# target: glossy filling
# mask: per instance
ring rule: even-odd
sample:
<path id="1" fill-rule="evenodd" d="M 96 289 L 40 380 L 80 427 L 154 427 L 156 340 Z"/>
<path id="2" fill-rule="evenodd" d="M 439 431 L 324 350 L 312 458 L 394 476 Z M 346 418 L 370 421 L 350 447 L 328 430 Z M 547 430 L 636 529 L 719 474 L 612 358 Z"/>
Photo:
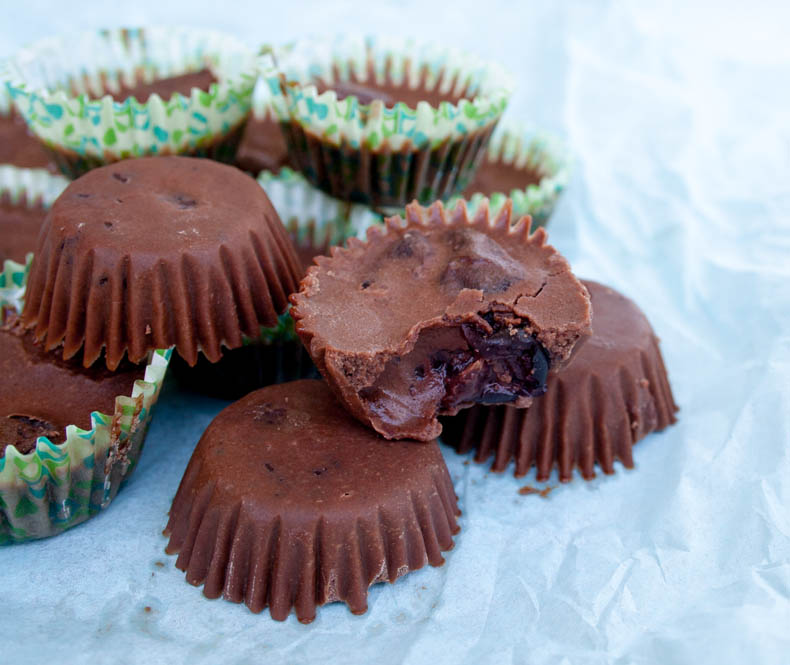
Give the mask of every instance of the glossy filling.
<path id="1" fill-rule="evenodd" d="M 490 312 L 473 323 L 464 323 L 422 330 L 413 350 L 401 357 L 394 357 L 389 361 L 373 386 L 363 389 L 360 394 L 373 415 L 383 424 L 400 429 L 418 428 L 438 415 L 454 415 L 461 409 L 477 404 L 511 404 L 527 407 L 531 398 L 544 393 L 550 364 L 548 354 L 539 342 L 525 329 L 523 321 L 509 312 Z"/>

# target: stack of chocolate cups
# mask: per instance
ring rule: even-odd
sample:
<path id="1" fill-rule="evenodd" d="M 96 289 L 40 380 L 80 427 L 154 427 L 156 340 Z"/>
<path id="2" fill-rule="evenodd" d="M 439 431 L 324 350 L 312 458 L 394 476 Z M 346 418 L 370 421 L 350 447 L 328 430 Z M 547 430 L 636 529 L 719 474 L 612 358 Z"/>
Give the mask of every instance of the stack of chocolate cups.
<path id="1" fill-rule="evenodd" d="M 510 78 L 496 65 L 458 51 L 400 40 L 347 38 L 304 41 L 258 58 L 231 38 L 203 31 L 150 29 L 94 33 L 60 62 L 64 44 L 51 39 L 22 52 L 3 72 L 18 111 L 68 175 L 81 176 L 58 195 L 41 200 L 43 222 L 32 261 L 7 264 L 0 278 L 0 304 L 6 317 L 0 341 L 14 351 L 2 362 L 3 453 L 0 459 L 0 543 L 54 534 L 106 507 L 137 458 L 169 355 L 186 385 L 237 401 L 220 413 L 200 439 L 175 497 L 166 530 L 177 564 L 208 597 L 222 596 L 283 621 L 293 610 L 300 621 L 311 622 L 320 604 L 342 600 L 355 614 L 366 611 L 368 587 L 430 564 L 440 566 L 458 528 L 459 505 L 437 439 L 504 471 L 512 460 L 518 476 L 535 466 L 540 481 L 557 468 L 561 480 L 633 463 L 631 448 L 637 440 L 674 422 L 675 407 L 655 334 L 637 306 L 609 288 L 576 278 L 542 229 L 569 177 L 568 153 L 558 140 L 515 124 L 497 128 L 510 94 Z M 131 398 L 116 398 L 114 416 L 91 413 L 92 431 L 79 430 L 77 405 L 62 396 L 78 384 L 102 386 L 95 399 L 121 394 L 115 383 L 128 375 L 135 386 Z M 41 411 L 39 393 L 44 381 L 53 384 L 53 408 Z M 258 178 L 214 161 L 162 155 L 196 155 L 235 163 Z M 46 506 L 33 501 L 51 479 Z M 31 365 L 48 370 L 29 379 Z"/>

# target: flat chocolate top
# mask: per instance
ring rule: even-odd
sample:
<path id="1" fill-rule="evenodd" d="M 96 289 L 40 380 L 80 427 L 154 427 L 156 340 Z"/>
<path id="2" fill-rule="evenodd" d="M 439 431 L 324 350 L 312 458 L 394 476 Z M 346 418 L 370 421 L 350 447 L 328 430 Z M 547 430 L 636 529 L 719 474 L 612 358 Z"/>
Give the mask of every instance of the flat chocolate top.
<path id="1" fill-rule="evenodd" d="M 645 315 L 633 301 L 611 288 L 590 280 L 581 280 L 589 292 L 593 308 L 593 332 L 562 373 L 563 380 L 573 381 L 572 377 L 598 372 L 611 373 L 624 357 L 635 350 L 648 350 L 656 338 Z"/>
<path id="2" fill-rule="evenodd" d="M 410 441 L 388 442 L 353 419 L 336 400 L 324 382 L 310 379 L 270 386 L 253 392 L 223 410 L 208 426 L 192 457 L 200 466 L 201 480 L 195 483 L 198 487 L 216 483 L 214 498 L 219 502 L 254 504 L 257 510 L 274 515 L 287 513 L 312 524 L 320 514 L 355 517 L 373 511 L 389 497 L 401 497 L 410 490 L 421 491 L 433 484 L 432 474 L 445 466 L 438 444 L 418 445 Z"/>
<path id="3" fill-rule="evenodd" d="M 186 97 L 190 97 L 193 87 L 207 92 L 211 84 L 217 82 L 217 79 L 209 69 L 205 68 L 199 71 L 176 76 L 157 79 L 150 83 L 141 82 L 133 86 L 122 86 L 118 92 L 107 91 L 115 101 L 122 102 L 133 95 L 139 102 L 145 102 L 152 94 L 157 94 L 164 100 L 168 100 L 177 92 Z"/>
<path id="4" fill-rule="evenodd" d="M 543 392 L 550 363 L 556 368 L 568 360 L 575 344 L 590 331 L 590 302 L 585 289 L 572 274 L 566 260 L 545 243 L 546 233 L 540 229 L 530 236 L 525 220 L 512 227 L 509 206 L 505 206 L 497 219 L 490 221 L 486 207 L 471 221 L 462 205 L 447 215 L 439 203 L 429 209 L 408 205 L 406 225 L 399 217 L 388 220 L 386 232 L 373 228 L 366 244 L 350 241 L 348 250 L 338 250 L 331 258 L 318 258 L 292 299 L 296 329 L 317 365 L 352 413 L 388 438 L 432 439 L 441 431 L 436 414 L 452 414 L 475 403 L 508 403 L 523 408 Z"/>
<path id="5" fill-rule="evenodd" d="M 268 115 L 264 118 L 250 117 L 236 155 L 236 163 L 238 167 L 256 176 L 264 169 L 275 173 L 279 172 L 282 167 L 291 165 L 284 136 L 278 122 Z"/>
<path id="6" fill-rule="evenodd" d="M 71 183 L 53 205 L 46 226 L 56 232 L 57 237 L 77 244 L 82 248 L 134 253 L 153 261 L 174 251 L 185 249 L 195 252 L 205 249 L 214 253 L 219 245 L 238 240 L 240 235 L 247 241 L 244 230 L 258 227 L 268 218 L 278 219 L 260 185 L 237 169 L 206 159 L 169 156 L 132 159 L 95 169 Z"/>
<path id="7" fill-rule="evenodd" d="M 282 313 L 302 271 L 299 261 L 273 206 L 257 182 L 236 168 L 205 159 L 181 157 L 154 157 L 127 160 L 93 170 L 71 183 L 57 199 L 46 218 L 33 261 L 23 319 L 50 348 L 63 342 L 66 358 L 84 346 L 86 363 L 93 363 L 105 346 L 108 365 L 112 369 L 127 351 L 132 362 L 139 362 L 151 349 L 173 346 L 192 365 L 200 349 L 214 362 L 221 356 L 221 345 L 232 348 L 242 345 L 242 335 L 257 336 L 261 325 L 275 325 L 278 314 Z"/>
<path id="8" fill-rule="evenodd" d="M 54 171 L 50 157 L 40 142 L 28 132 L 25 122 L 15 114 L 7 115 L 0 114 L 0 164 L 9 164 L 24 168 L 47 168 Z"/>
<path id="9" fill-rule="evenodd" d="M 13 204 L 7 196 L 0 196 L 0 267 L 5 260 L 10 259 L 20 263 L 24 263 L 26 254 L 35 250 L 40 229 L 47 212 L 43 206 L 36 204 L 29 206 L 25 200 Z"/>
<path id="10" fill-rule="evenodd" d="M 484 160 L 477 170 L 473 179 L 464 191 L 464 196 L 469 199 L 474 193 L 479 192 L 487 196 L 498 192 L 508 195 L 514 190 L 523 190 L 532 184 L 538 184 L 542 177 L 540 171 L 528 165 L 519 168 L 513 163 L 506 163 L 500 160 L 491 160 L 487 154 Z"/>
<path id="11" fill-rule="evenodd" d="M 115 409 L 115 398 L 120 395 L 130 396 L 135 380 L 144 378 L 145 366 L 124 365 L 118 372 L 108 372 L 103 364 L 84 369 L 78 360 L 64 361 L 58 352 L 45 352 L 33 339 L 32 333 L 22 331 L 20 326 L 10 323 L 0 328 L 0 457 L 4 456 L 6 446 L 14 444 L 22 454 L 34 450 L 37 436 L 46 435 L 55 444 L 65 441 L 65 427 L 72 423 L 85 430 L 91 427 L 90 412 L 97 411 L 112 415 Z"/>
<path id="12" fill-rule="evenodd" d="M 571 273 L 567 261 L 546 243 L 546 233 L 540 228 L 528 238 L 526 226 L 508 227 L 509 218 L 496 220 L 496 226 L 467 218 L 460 208 L 446 214 L 438 207 L 408 206 L 406 228 L 399 228 L 400 218 L 389 219 L 386 235 L 374 228 L 366 245 L 337 253 L 334 258 L 322 260 L 303 281 L 300 292 L 293 299 L 300 317 L 300 327 L 313 332 L 337 351 L 368 353 L 388 352 L 401 353 L 406 339 L 422 329 L 444 321 L 475 321 L 495 307 L 529 319 L 536 330 L 575 333 L 589 328 L 590 314 L 589 298 L 578 280 Z M 561 340 L 546 338 L 544 343 L 555 358 L 566 356 Z"/>
<path id="13" fill-rule="evenodd" d="M 361 104 L 368 104 L 377 99 L 382 101 L 386 107 L 391 108 L 398 102 L 404 102 L 411 108 L 416 109 L 418 102 L 425 101 L 437 108 L 442 101 L 456 104 L 464 98 L 464 94 L 452 94 L 453 85 L 447 93 L 441 92 L 441 78 L 431 90 L 426 90 L 425 85 L 427 71 L 423 70 L 416 87 L 412 88 L 405 81 L 397 84 L 390 78 L 389 71 L 385 71 L 385 80 L 381 83 L 377 83 L 372 63 L 368 67 L 367 77 L 363 81 L 353 68 L 348 78 L 341 78 L 338 68 L 334 68 L 332 81 L 328 81 L 318 78 L 314 81 L 320 94 L 331 89 L 337 93 L 338 101 L 350 96 L 356 96 Z"/>

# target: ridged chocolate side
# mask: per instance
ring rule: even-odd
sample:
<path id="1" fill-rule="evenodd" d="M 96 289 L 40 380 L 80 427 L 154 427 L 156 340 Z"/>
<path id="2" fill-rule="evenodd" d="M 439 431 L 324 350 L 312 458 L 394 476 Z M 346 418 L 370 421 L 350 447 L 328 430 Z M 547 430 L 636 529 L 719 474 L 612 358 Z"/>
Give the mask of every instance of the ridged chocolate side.
<path id="1" fill-rule="evenodd" d="M 336 601 L 344 601 L 355 615 L 366 611 L 368 586 L 378 582 L 392 581 L 429 563 L 435 567 L 443 564 L 442 552 L 452 548 L 459 512 L 453 486 L 437 445 L 417 446 L 407 442 L 387 443 L 351 420 L 334 400 L 322 382 L 306 380 L 260 390 L 228 408 L 236 424 L 245 417 L 239 411 L 248 408 L 288 432 L 287 446 L 294 445 L 292 460 L 313 487 L 325 481 L 330 489 L 318 501 L 308 495 L 310 490 L 297 491 L 293 468 L 283 472 L 277 461 L 256 466 L 262 450 L 282 444 L 270 438 L 238 442 L 237 429 L 217 428 L 214 435 L 210 426 L 193 455 L 174 500 L 165 532 L 170 537 L 166 552 L 178 555 L 176 565 L 192 585 L 204 585 L 204 596 L 245 603 L 256 614 L 268 606 L 272 619 L 285 620 L 293 608 L 298 620 L 306 624 L 314 619 L 318 605 Z M 311 471 L 309 462 L 301 462 L 307 449 L 333 449 L 339 463 Z M 354 466 L 359 455 L 366 455 L 369 447 L 390 446 L 393 454 L 382 448 L 381 468 L 366 466 L 367 479 Z M 218 456 L 236 459 L 251 475 L 219 472 Z M 280 473 L 286 476 L 274 492 L 263 487 Z M 300 420 L 299 407 L 310 417 L 302 424 L 287 424 Z M 375 448 L 367 463 L 378 460 Z M 300 427 L 304 433 L 291 444 Z M 217 436 L 227 437 L 218 447 Z M 347 482 L 353 489 L 342 490 Z M 277 391 L 287 396 L 284 402 Z"/>
<path id="2" fill-rule="evenodd" d="M 237 170 L 208 161 L 173 157 L 130 160 L 96 170 L 73 182 L 55 203 L 43 225 L 28 284 L 23 321 L 50 350 L 63 343 L 63 356 L 68 359 L 84 348 L 83 362 L 88 367 L 105 351 L 108 368 L 115 369 L 126 352 L 132 362 L 140 362 L 151 349 L 174 346 L 187 363 L 194 364 L 200 350 L 213 362 L 219 359 L 223 345 L 231 349 L 242 345 L 242 335 L 257 337 L 260 326 L 274 326 L 302 272 L 290 239 L 265 195 L 255 182 Z M 85 213 L 76 199 L 90 200 L 94 195 L 99 201 Z M 201 210 L 195 220 L 177 217 L 192 208 Z"/>
<path id="3" fill-rule="evenodd" d="M 641 311 L 629 300 L 612 290 L 593 282 L 583 281 L 591 295 L 593 310 L 593 334 L 565 370 L 549 377 L 546 394 L 526 410 L 506 407 L 473 407 L 453 417 L 442 419 L 442 440 L 461 453 L 475 451 L 475 461 L 482 463 L 493 457 L 492 471 L 503 472 L 513 460 L 515 476 L 524 476 L 534 465 L 538 481 L 546 481 L 556 466 L 561 482 L 570 481 L 576 468 L 586 480 L 594 478 L 596 464 L 607 474 L 614 474 L 614 462 L 618 460 L 627 468 L 634 468 L 632 446 L 649 433 L 659 431 L 676 422 L 677 411 L 657 339 Z"/>
<path id="4" fill-rule="evenodd" d="M 199 474 L 199 463 L 190 465 L 172 506 L 166 532 L 170 537 L 166 552 L 178 555 L 176 566 L 186 572 L 187 581 L 195 586 L 204 585 L 204 596 L 245 603 L 256 614 L 268 606 L 273 620 L 285 620 L 293 608 L 299 621 L 306 623 L 314 620 L 317 606 L 336 601 L 344 601 L 355 615 L 367 611 L 367 589 L 377 582 L 394 582 L 399 577 L 428 563 L 437 567 L 444 562 L 442 552 L 453 548 L 453 535 L 458 531 L 455 493 L 446 468 L 436 472 L 433 486 L 422 492 L 405 492 L 401 503 L 395 506 L 377 505 L 365 514 L 349 520 L 317 514 L 309 525 L 285 515 L 268 515 L 262 520 L 259 510 L 241 501 L 234 505 L 213 505 L 214 487 L 197 487 L 195 480 Z"/>

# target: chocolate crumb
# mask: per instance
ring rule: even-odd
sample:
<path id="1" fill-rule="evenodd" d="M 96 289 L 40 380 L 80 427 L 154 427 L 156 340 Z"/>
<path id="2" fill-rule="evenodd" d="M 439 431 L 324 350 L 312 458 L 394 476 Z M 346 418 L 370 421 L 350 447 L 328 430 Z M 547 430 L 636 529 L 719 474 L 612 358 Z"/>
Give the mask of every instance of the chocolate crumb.
<path id="1" fill-rule="evenodd" d="M 548 486 L 542 489 L 533 487 L 528 485 L 525 485 L 518 490 L 518 494 L 525 496 L 537 494 L 542 498 L 547 498 L 549 494 L 556 487 Z"/>

